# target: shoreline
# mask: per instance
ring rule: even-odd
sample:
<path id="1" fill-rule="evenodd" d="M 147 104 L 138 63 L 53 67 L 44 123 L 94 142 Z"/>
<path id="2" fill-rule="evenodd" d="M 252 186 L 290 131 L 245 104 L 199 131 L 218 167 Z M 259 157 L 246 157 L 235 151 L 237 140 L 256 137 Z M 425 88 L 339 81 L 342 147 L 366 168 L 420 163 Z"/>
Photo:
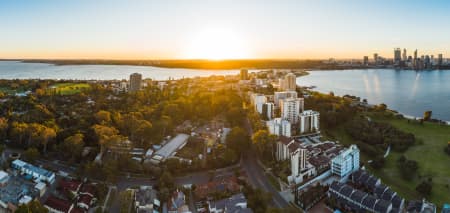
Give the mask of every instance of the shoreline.
<path id="1" fill-rule="evenodd" d="M 393 114 L 397 114 L 403 116 L 403 118 L 410 120 L 417 120 L 422 119 L 422 117 L 418 117 L 406 114 L 397 110 L 389 108 L 389 106 L 388 105 L 386 110 L 387 110 L 393 113 Z M 327 94 L 320 91 L 316 90 L 317 86 L 315 85 L 309 87 L 305 87 L 309 90 L 323 94 Z M 432 118 L 434 117 L 430 118 L 433 119 L 438 120 L 442 122 L 446 125 L 450 126 L 450 121 L 445 120 L 438 118 Z M 309 75 L 311 71 L 304 71 Z M 430 121 L 434 123 L 438 123 L 439 122 L 434 121 Z M 297 76 L 297 78 L 304 77 L 302 76 Z M 344 96 L 336 95 L 342 98 Z M 335 70 L 338 71 L 346 71 L 344 70 Z M 300 86 L 300 87 L 302 86 L 298 85 L 296 86 Z M 347 95 L 351 95 L 353 94 L 349 94 Z M 369 102 L 368 98 L 367 101 Z M 308 76 L 306 75 L 305 75 L 303 76 Z M 332 92 L 334 93 L 335 92 L 331 91 Z M 360 96 L 359 98 L 361 98 Z M 381 104 L 380 102 L 379 104 Z"/>

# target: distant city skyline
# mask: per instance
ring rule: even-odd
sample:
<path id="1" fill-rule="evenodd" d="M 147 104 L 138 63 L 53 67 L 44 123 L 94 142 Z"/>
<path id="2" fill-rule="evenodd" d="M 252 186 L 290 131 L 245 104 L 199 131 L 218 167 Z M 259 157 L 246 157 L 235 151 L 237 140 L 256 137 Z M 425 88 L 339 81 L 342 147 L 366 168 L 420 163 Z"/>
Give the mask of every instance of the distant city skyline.
<path id="1" fill-rule="evenodd" d="M 8 0 L 2 2 L 0 8 L 0 25 L 2 29 L 0 36 L 0 58 L 70 59 L 326 59 L 330 58 L 343 59 L 360 59 L 364 56 L 371 56 L 375 53 L 387 58 L 393 58 L 393 49 L 397 47 L 408 49 L 408 57 L 417 48 L 421 54 L 438 56 L 441 52 L 445 57 L 450 55 L 450 30 L 445 25 L 445 21 L 450 19 L 450 1 L 358 1 L 354 0 L 342 1 L 325 0 L 311 1 L 302 0 L 264 1 L 210 1 L 188 0 L 182 1 L 170 0 L 166 1 L 138 0 L 130 2 L 125 0 L 99 1 L 78 0 L 58 1 L 45 0 L 41 1 L 24 0 L 20 1 Z"/>

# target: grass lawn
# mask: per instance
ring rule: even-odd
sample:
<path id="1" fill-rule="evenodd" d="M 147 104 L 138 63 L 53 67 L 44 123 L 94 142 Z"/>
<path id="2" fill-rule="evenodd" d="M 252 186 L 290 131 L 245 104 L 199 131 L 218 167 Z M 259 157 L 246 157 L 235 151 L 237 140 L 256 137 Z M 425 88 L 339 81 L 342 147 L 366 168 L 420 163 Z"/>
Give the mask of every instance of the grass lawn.
<path id="1" fill-rule="evenodd" d="M 415 188 L 421 181 L 431 177 L 433 180 L 433 188 L 431 196 L 428 199 L 436 204 L 440 207 L 445 203 L 450 202 L 450 156 L 446 154 L 443 150 L 447 145 L 450 140 L 450 126 L 439 125 L 439 124 L 426 122 L 422 125 L 418 123 L 409 122 L 405 119 L 401 119 L 376 115 L 371 117 L 376 121 L 387 122 L 400 129 L 406 132 L 413 133 L 419 141 L 417 145 L 409 148 L 404 154 L 408 159 L 416 160 L 419 165 L 419 174 L 422 178 L 416 178 L 410 182 L 404 181 L 399 181 L 401 177 L 396 166 L 396 161 L 402 154 L 393 152 L 387 159 L 385 168 L 375 173 L 381 177 L 385 183 L 390 185 L 408 198 L 414 198 L 421 197 L 416 193 Z"/>
<path id="2" fill-rule="evenodd" d="M 83 91 L 84 90 L 88 90 L 90 89 L 90 85 L 86 83 L 60 83 L 53 85 L 48 89 L 47 88 L 47 92 L 52 92 L 56 94 L 66 95 L 70 95 L 79 93 Z"/>
<path id="3" fill-rule="evenodd" d="M 389 116 L 384 116 L 378 113 L 376 114 L 371 113 L 367 115 L 376 121 L 389 123 L 403 131 L 412 133 L 416 136 L 417 144 L 409 148 L 404 154 L 409 159 L 418 161 L 419 167 L 419 176 L 411 181 L 402 180 L 396 164 L 397 159 L 402 155 L 402 153 L 391 152 L 387 158 L 384 169 L 376 171 L 372 171 L 375 175 L 381 178 L 384 183 L 390 186 L 401 195 L 407 199 L 420 199 L 421 197 L 415 190 L 416 186 L 422 181 L 431 177 L 433 181 L 433 185 L 432 194 L 426 199 L 431 201 L 441 208 L 444 203 L 450 202 L 450 156 L 446 154 L 443 150 L 450 138 L 450 126 L 446 126 L 433 123 L 426 122 L 422 125 L 418 123 L 412 122 L 408 123 L 407 119 L 401 119 Z M 344 144 L 349 144 L 354 143 L 351 137 L 347 135 L 342 127 L 340 127 L 330 133 L 334 138 Z M 365 162 L 370 159 L 362 153 L 361 159 Z"/>

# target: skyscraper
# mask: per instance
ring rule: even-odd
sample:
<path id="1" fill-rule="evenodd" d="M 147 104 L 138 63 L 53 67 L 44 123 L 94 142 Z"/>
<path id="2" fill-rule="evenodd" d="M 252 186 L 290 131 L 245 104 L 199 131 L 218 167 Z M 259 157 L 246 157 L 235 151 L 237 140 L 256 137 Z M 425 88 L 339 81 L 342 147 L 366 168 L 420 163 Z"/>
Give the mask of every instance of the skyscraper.
<path id="1" fill-rule="evenodd" d="M 437 62 L 438 66 L 441 66 L 443 63 L 443 55 L 442 54 L 438 54 L 438 64 Z"/>
<path id="2" fill-rule="evenodd" d="M 399 48 L 395 48 L 394 51 L 394 63 L 397 65 L 399 65 L 401 61 L 401 49 Z"/>
<path id="3" fill-rule="evenodd" d="M 281 83 L 283 84 L 279 86 L 281 87 L 280 88 L 285 91 L 295 91 L 296 89 L 296 75 L 292 73 L 287 73 Z"/>
<path id="4" fill-rule="evenodd" d="M 417 55 L 418 53 L 417 48 L 414 52 L 413 65 L 414 69 L 418 69 L 419 64 L 418 66 L 418 60 Z"/>
<path id="5" fill-rule="evenodd" d="M 243 80 L 248 80 L 248 70 L 247 69 L 243 69 L 241 70 L 240 71 L 240 79 Z"/>
<path id="6" fill-rule="evenodd" d="M 299 120 L 299 116 L 302 111 L 303 113 L 304 105 L 304 99 L 302 98 L 286 98 L 288 99 L 284 99 L 280 100 L 280 106 L 281 116 L 282 118 L 287 120 L 292 124 L 298 124 Z"/>
<path id="7" fill-rule="evenodd" d="M 405 47 L 403 50 L 403 57 L 402 55 L 403 61 L 407 61 L 407 52 Z"/>
<path id="8" fill-rule="evenodd" d="M 374 63 L 377 64 L 378 60 L 378 54 L 376 53 L 374 53 Z"/>
<path id="9" fill-rule="evenodd" d="M 369 62 L 369 57 L 368 56 L 364 56 L 363 59 L 363 65 L 367 65 L 366 66 L 369 64 L 368 60 Z"/>
<path id="10" fill-rule="evenodd" d="M 133 92 L 137 91 L 141 89 L 142 79 L 142 75 L 138 73 L 134 73 L 130 75 L 130 84 L 129 91 Z"/>

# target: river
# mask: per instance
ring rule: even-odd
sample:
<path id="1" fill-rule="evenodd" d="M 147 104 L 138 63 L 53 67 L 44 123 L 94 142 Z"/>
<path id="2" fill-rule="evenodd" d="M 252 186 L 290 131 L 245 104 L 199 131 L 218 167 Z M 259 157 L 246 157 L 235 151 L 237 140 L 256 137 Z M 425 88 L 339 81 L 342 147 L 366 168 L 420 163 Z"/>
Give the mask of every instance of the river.
<path id="1" fill-rule="evenodd" d="M 417 71 L 407 70 L 381 69 L 361 69 L 359 70 L 346 70 L 340 71 L 336 70 L 324 71 L 311 71 L 309 75 L 297 78 L 297 84 L 301 86 L 316 86 L 314 90 L 325 93 L 332 92 L 337 95 L 343 95 L 348 94 L 358 96 L 364 99 L 367 99 L 369 103 L 374 104 L 386 103 L 389 108 L 400 112 L 405 115 L 415 117 L 422 117 L 424 112 L 431 109 L 433 118 L 450 121 L 450 71 L 446 70 Z"/>
<path id="2" fill-rule="evenodd" d="M 170 68 L 165 68 L 146 66 L 113 65 L 67 65 L 61 66 L 43 63 L 23 63 L 19 61 L 0 61 L 0 79 L 66 79 L 89 80 L 115 80 L 128 79 L 130 74 L 135 73 L 141 73 L 144 78 L 150 78 L 154 80 L 168 80 L 169 78 L 177 79 L 195 77 L 204 77 L 212 75 L 229 75 L 239 73 L 239 70 L 200 70 L 192 69 Z"/>

